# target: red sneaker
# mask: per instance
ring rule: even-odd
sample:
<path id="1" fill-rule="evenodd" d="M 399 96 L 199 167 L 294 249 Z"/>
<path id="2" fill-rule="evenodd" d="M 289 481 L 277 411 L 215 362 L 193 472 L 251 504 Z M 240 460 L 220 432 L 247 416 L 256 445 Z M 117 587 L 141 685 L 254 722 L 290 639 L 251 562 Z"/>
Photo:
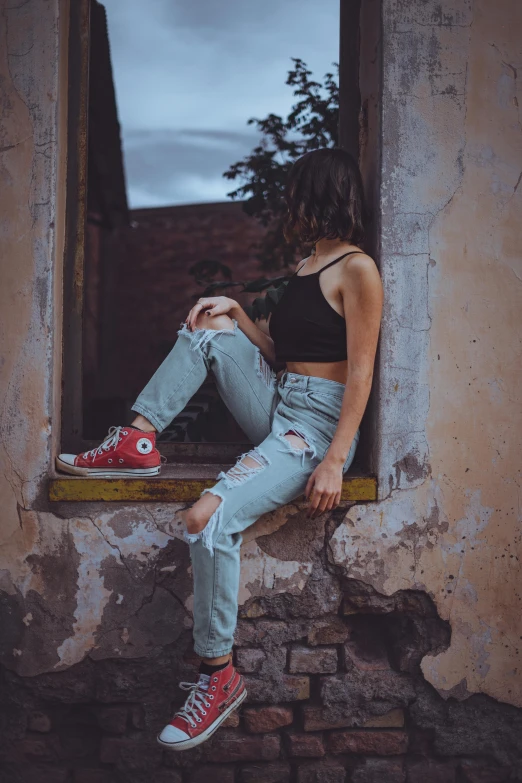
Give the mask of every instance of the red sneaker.
<path id="1" fill-rule="evenodd" d="M 242 677 L 230 662 L 225 668 L 217 672 L 206 680 L 205 675 L 201 675 L 198 683 L 180 682 L 180 688 L 191 691 L 182 709 L 177 712 L 170 724 L 166 726 L 158 737 L 158 742 L 163 746 L 177 751 L 191 748 L 208 740 L 230 714 L 243 702 L 247 694 Z"/>
<path id="2" fill-rule="evenodd" d="M 98 447 L 79 455 L 61 454 L 56 458 L 56 464 L 57 470 L 79 476 L 95 476 L 100 478 L 123 477 L 147 477 L 156 475 L 160 472 L 161 460 L 160 454 L 156 448 L 156 433 L 148 433 L 129 427 L 111 427 L 108 436 Z"/>

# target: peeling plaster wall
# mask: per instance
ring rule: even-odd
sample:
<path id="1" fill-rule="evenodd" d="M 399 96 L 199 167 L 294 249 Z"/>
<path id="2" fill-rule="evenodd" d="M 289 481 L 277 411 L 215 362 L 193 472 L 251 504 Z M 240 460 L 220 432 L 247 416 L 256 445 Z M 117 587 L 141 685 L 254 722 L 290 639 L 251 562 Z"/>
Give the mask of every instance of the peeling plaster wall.
<path id="1" fill-rule="evenodd" d="M 460 698 L 479 691 L 515 705 L 522 706 L 520 548 L 520 446 L 521 420 L 520 383 L 521 187 L 522 136 L 520 87 L 522 7 L 512 0 L 491 4 L 485 0 L 412 3 L 390 0 L 383 3 L 382 52 L 381 268 L 386 294 L 379 374 L 380 439 L 378 447 L 381 502 L 369 506 L 352 508 L 331 541 L 332 560 L 349 576 L 361 579 L 385 594 L 408 588 L 424 589 L 435 600 L 440 616 L 452 624 L 452 642 L 444 653 L 423 659 L 424 676 L 442 693 Z"/>
<path id="2" fill-rule="evenodd" d="M 428 594 L 452 629 L 451 645 L 443 652 L 424 656 L 423 673 L 441 694 L 463 698 L 476 691 L 521 706 L 522 687 L 517 668 L 521 613 L 518 579 L 520 535 L 517 527 L 519 467 L 515 438 L 520 431 L 517 374 L 520 360 L 515 308 L 522 272 L 516 265 L 519 230 L 521 140 L 518 35 L 521 11 L 514 0 L 503 0 L 491 10 L 485 0 L 411 3 L 383 0 L 381 96 L 372 95 L 369 122 L 381 124 L 382 148 L 367 143 L 363 170 L 381 177 L 379 248 L 386 300 L 376 397 L 380 425 L 376 447 L 381 500 L 311 524 L 298 503 L 263 517 L 245 536 L 240 600 L 245 618 L 270 617 L 319 617 L 341 611 L 340 574 L 387 595 L 410 589 Z M 65 17 L 57 0 L 31 1 L 3 10 L 2 73 L 5 87 L 1 142 L 3 233 L 0 316 L 2 320 L 1 587 L 5 631 L 0 650 L 3 665 L 23 676 L 65 670 L 84 660 L 143 659 L 180 640 L 186 645 L 191 626 L 191 567 L 174 506 L 62 505 L 51 509 L 45 500 L 45 480 L 59 439 L 61 274 L 63 243 L 64 94 Z"/>
<path id="3" fill-rule="evenodd" d="M 82 503 L 80 509 L 62 508 L 63 517 L 49 512 L 21 512 L 20 525 L 27 535 L 28 549 L 24 557 L 25 573 L 13 586 L 4 570 L 4 617 L 10 613 L 9 633 L 2 640 L 2 660 L 21 675 L 34 675 L 48 671 L 58 671 L 80 662 L 88 654 L 91 659 L 144 657 L 177 640 L 184 631 L 192 627 L 192 576 L 190 559 L 180 520 L 176 513 L 180 505 L 120 507 Z M 301 595 L 312 570 L 313 551 L 307 557 L 302 545 L 296 550 L 297 561 L 281 545 L 276 555 L 266 544 L 263 549 L 256 542 L 276 531 L 302 510 L 296 504 L 266 515 L 248 532 L 242 550 L 242 570 L 239 596 L 241 605 L 253 598 L 280 594 Z"/>
<path id="4" fill-rule="evenodd" d="M 61 340 L 60 335 L 61 306 L 56 306 L 61 296 L 61 262 L 63 247 L 65 157 L 64 148 L 66 77 L 63 58 L 59 57 L 60 40 L 67 33 L 66 4 L 53 0 L 9 3 L 4 0 L 0 3 L 1 24 L 0 67 L 2 82 L 2 109 L 0 119 L 0 209 L 2 216 L 2 230 L 0 234 L 1 283 L 0 288 L 0 330 L 2 342 L 0 357 L 0 499 L 1 517 L 0 532 L 2 568 L 8 569 L 15 580 L 28 571 L 22 559 L 34 542 L 37 530 L 24 531 L 21 522 L 22 512 L 39 504 L 51 463 L 51 455 L 59 436 L 59 395 L 52 392 L 60 385 Z"/>
<path id="5" fill-rule="evenodd" d="M 175 640 L 192 625 L 192 579 L 188 550 L 175 519 L 179 506 L 153 507 L 70 507 L 50 510 L 46 498 L 46 483 L 59 442 L 59 415 L 61 400 L 61 311 L 65 202 L 67 2 L 30 0 L 19 4 L 2 3 L 1 73 L 3 84 L 0 150 L 2 188 L 0 206 L 2 210 L 0 312 L 2 336 L 1 376 L 0 585 L 2 628 L 0 656 L 5 666 L 25 676 L 66 669 L 89 655 L 92 660 L 146 656 Z M 243 554 L 245 564 L 240 595 L 242 603 L 255 595 L 284 593 L 295 594 L 303 590 L 311 569 L 310 563 L 271 556 L 247 539 Z M 262 535 L 282 525 L 293 512 L 290 506 L 261 521 L 259 529 Z"/>

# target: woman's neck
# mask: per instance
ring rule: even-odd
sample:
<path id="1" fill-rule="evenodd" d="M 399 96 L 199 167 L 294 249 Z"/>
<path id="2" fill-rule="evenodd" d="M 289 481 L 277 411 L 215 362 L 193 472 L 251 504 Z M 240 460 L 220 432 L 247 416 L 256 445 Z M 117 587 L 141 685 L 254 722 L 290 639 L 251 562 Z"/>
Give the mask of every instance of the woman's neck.
<path id="1" fill-rule="evenodd" d="M 315 245 L 315 252 L 312 257 L 314 265 L 317 264 L 322 266 L 332 260 L 338 255 L 340 255 L 344 252 L 355 249 L 354 245 L 348 241 L 337 239 L 319 239 Z"/>

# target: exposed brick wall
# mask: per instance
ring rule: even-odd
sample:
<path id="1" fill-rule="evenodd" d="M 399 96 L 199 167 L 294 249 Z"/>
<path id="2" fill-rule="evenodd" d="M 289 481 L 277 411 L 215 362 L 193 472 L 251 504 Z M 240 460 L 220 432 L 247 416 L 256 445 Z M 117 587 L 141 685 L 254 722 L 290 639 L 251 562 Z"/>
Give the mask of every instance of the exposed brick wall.
<path id="1" fill-rule="evenodd" d="M 188 271 L 197 261 L 212 260 L 220 262 L 231 269 L 234 279 L 248 279 L 262 275 L 262 268 L 256 257 L 256 246 L 264 232 L 259 223 L 243 212 L 241 203 L 223 202 L 131 211 L 131 227 L 119 229 L 105 249 L 104 267 L 106 271 L 104 308 L 107 339 L 103 368 L 105 375 L 103 383 L 107 392 L 114 395 L 136 395 L 175 342 L 178 326 L 203 290 Z"/>
<path id="2" fill-rule="evenodd" d="M 85 312 L 87 328 L 84 338 L 84 380 L 85 438 L 102 438 L 110 425 L 128 419 L 131 404 L 174 344 L 180 324 L 205 288 L 189 271 L 198 261 L 214 261 L 229 268 L 233 280 L 249 280 L 265 274 L 257 257 L 258 244 L 265 231 L 258 221 L 246 215 L 239 201 L 134 210 L 130 214 L 130 225 L 96 233 L 96 227 L 90 226 L 86 260 Z M 187 439 L 218 441 L 245 441 L 244 436 L 215 394 L 211 383 L 201 394 L 213 400 L 204 416 L 198 418 L 198 426 L 190 425 Z M 239 287 L 221 291 L 246 305 L 255 295 L 241 294 Z M 224 274 L 218 271 L 212 281 L 226 280 Z"/>
<path id="3" fill-rule="evenodd" d="M 4 671 L 1 783 L 206 783 L 212 779 L 218 783 L 495 783 L 522 780 L 522 717 L 519 710 L 476 695 L 465 701 L 443 700 L 423 679 L 419 666 L 423 649 L 443 649 L 448 643 L 448 626 L 437 617 L 430 599 L 424 593 L 404 592 L 387 599 L 354 580 L 342 580 L 340 610 L 311 618 L 296 606 L 286 621 L 279 618 L 276 605 L 251 603 L 244 608 L 236 633 L 236 662 L 244 674 L 249 695 L 247 701 L 207 743 L 183 754 L 164 751 L 155 741 L 156 734 L 185 696 L 176 686 L 178 680 L 193 680 L 197 673 L 189 632 L 146 659 L 86 661 L 63 672 L 23 679 Z"/>

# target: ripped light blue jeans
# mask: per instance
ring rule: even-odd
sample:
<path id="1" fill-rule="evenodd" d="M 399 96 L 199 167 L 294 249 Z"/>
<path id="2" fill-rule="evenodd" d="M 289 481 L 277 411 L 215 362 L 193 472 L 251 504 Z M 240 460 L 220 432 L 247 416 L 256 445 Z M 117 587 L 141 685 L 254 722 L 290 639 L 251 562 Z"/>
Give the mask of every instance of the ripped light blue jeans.
<path id="1" fill-rule="evenodd" d="M 286 372 L 278 380 L 260 353 L 234 322 L 234 328 L 223 330 L 197 329 L 192 333 L 184 326 L 174 347 L 139 396 L 132 409 L 146 417 L 161 432 L 185 406 L 212 370 L 221 397 L 246 435 L 255 446 L 249 454 L 256 467 L 248 467 L 238 461 L 228 472 L 219 474 L 217 484 L 208 491 L 222 500 L 200 534 L 184 534 L 190 546 L 194 580 L 194 649 L 201 657 L 210 658 L 226 655 L 231 651 L 237 619 L 241 534 L 263 514 L 292 501 L 303 493 L 309 476 L 323 458 L 333 437 L 340 414 L 344 385 L 333 381 Z M 305 441 L 306 447 L 298 448 L 284 437 L 288 433 L 295 433 Z M 345 472 L 352 462 L 359 437 L 357 431 L 344 466 Z"/>

